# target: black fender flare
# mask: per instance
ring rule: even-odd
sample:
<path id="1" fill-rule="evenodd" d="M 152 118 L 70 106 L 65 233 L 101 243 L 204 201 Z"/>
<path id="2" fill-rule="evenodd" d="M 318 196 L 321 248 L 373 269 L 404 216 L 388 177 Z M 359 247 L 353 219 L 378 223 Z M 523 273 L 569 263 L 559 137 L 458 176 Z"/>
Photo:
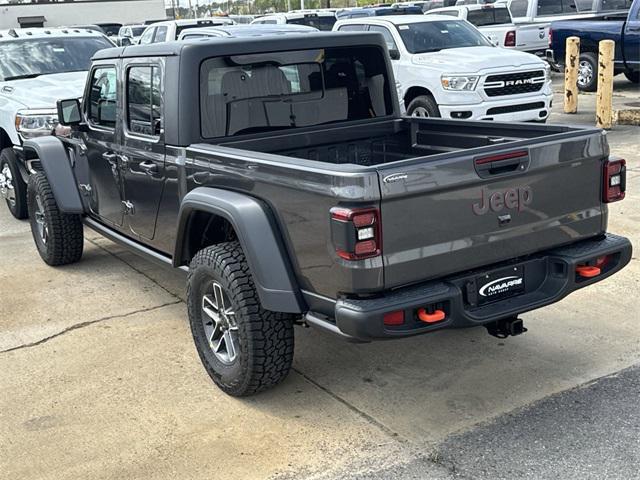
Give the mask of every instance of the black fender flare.
<path id="1" fill-rule="evenodd" d="M 304 311 L 303 303 L 291 265 L 277 228 L 266 209 L 260 201 L 250 196 L 227 190 L 209 187 L 199 187 L 186 194 L 181 203 L 178 218 L 178 227 L 173 259 L 173 267 L 185 265 L 190 259 L 186 256 L 185 245 L 188 233 L 189 220 L 193 212 L 205 212 L 220 216 L 227 220 L 233 227 L 247 259 L 260 300 L 265 309 L 278 312 L 300 313 Z"/>
<path id="2" fill-rule="evenodd" d="M 61 140 L 53 136 L 45 136 L 25 141 L 23 147 L 26 159 L 32 151 L 40 162 L 50 185 L 59 209 L 64 213 L 79 214 L 84 213 L 84 209 L 78 189 L 73 171 L 67 153 L 65 146 Z"/>

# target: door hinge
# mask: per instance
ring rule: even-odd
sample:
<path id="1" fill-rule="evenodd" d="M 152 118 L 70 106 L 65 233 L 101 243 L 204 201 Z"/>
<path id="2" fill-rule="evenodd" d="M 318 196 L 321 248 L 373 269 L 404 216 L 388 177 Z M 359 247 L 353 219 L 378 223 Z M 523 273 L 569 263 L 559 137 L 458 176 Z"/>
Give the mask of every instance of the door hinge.
<path id="1" fill-rule="evenodd" d="M 135 208 L 133 203 L 129 201 L 122 201 L 123 206 L 124 210 L 124 214 L 128 214 L 133 215 L 135 214 Z"/>

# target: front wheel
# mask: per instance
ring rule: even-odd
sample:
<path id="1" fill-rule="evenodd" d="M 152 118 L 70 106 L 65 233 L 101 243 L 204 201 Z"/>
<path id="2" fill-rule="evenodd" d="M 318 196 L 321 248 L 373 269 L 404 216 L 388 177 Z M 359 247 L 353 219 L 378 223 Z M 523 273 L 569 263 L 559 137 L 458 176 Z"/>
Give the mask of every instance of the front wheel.
<path id="1" fill-rule="evenodd" d="M 286 377 L 292 364 L 294 347 L 293 320 L 292 315 L 267 311 L 261 305 L 242 249 L 238 242 L 229 242 L 208 247 L 199 251 L 191 261 L 187 286 L 187 298 L 190 326 L 198 354 L 207 372 L 216 384 L 226 393 L 233 396 L 248 396 L 276 385 Z"/>
<path id="2" fill-rule="evenodd" d="M 597 55 L 591 52 L 581 53 L 579 60 L 579 64 L 577 84 L 579 90 L 590 92 L 596 91 L 597 87 L 598 63 Z"/>
<path id="3" fill-rule="evenodd" d="M 60 212 L 48 181 L 45 175 L 41 173 L 35 173 L 30 176 L 27 191 L 27 201 L 31 230 L 38 252 L 45 263 L 52 266 L 58 266 L 73 263 L 79 261 L 83 251 L 83 228 L 80 215 L 74 214 L 67 214 Z"/>
<path id="4" fill-rule="evenodd" d="M 415 117 L 426 118 L 432 117 L 439 118 L 441 115 L 437 104 L 434 98 L 429 95 L 422 95 L 413 99 L 409 104 L 407 108 L 407 115 Z"/>
<path id="5" fill-rule="evenodd" d="M 5 148 L 0 154 L 0 194 L 5 200 L 11 214 L 17 219 L 24 219 L 28 217 L 27 202 L 27 186 L 22 177 L 16 162 L 15 154 L 11 148 Z"/>

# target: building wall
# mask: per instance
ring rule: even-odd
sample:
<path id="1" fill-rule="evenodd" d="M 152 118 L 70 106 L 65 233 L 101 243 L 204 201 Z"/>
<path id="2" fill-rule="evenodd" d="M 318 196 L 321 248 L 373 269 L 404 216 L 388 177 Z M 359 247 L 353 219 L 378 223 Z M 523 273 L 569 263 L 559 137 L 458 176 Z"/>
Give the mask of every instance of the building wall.
<path id="1" fill-rule="evenodd" d="M 29 3 L 8 5 L 4 4 L 0 5 L 0 29 L 19 28 L 18 17 L 32 17 L 45 16 L 44 27 L 68 26 L 76 24 L 90 24 L 107 22 L 128 23 L 141 23 L 147 20 L 161 20 L 166 18 L 164 0 L 88 0 L 86 1 L 71 1 L 56 3 L 41 3 L 37 4 Z"/>

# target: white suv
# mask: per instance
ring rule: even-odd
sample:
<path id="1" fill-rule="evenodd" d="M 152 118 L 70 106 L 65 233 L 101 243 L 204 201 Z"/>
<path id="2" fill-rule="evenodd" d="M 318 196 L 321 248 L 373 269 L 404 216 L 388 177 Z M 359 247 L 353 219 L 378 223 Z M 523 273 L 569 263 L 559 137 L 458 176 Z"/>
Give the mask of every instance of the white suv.
<path id="1" fill-rule="evenodd" d="M 30 168 L 23 162 L 22 145 L 24 140 L 53 133 L 57 123 L 56 103 L 58 99 L 81 97 L 90 60 L 96 51 L 115 46 L 104 34 L 91 30 L 70 27 L 58 29 L 16 29 L 0 31 L 0 194 L 5 200 L 13 216 L 17 218 L 26 218 L 26 183 Z"/>
<path id="2" fill-rule="evenodd" d="M 408 115 L 459 119 L 545 122 L 550 113 L 553 95 L 549 66 L 535 55 L 493 46 L 476 28 L 466 21 L 444 16 L 430 15 L 369 17 L 338 21 L 333 29 L 339 31 L 379 31 L 386 40 L 396 80 L 401 107 L 405 108 Z"/>

